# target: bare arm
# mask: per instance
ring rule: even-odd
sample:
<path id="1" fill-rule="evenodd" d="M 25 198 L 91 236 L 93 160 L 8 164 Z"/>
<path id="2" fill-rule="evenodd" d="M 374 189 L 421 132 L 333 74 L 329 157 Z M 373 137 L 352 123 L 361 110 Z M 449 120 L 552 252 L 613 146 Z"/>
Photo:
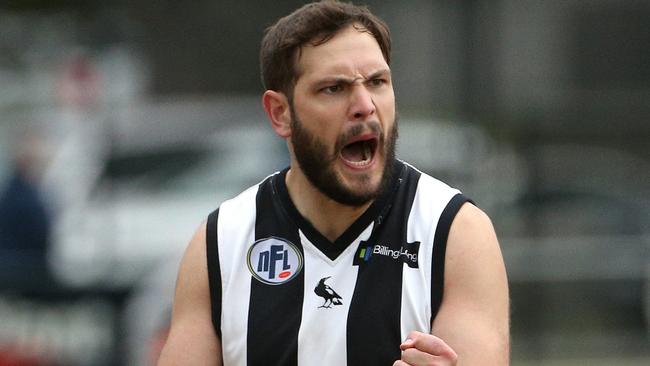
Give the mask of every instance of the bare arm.
<path id="1" fill-rule="evenodd" d="M 212 325 L 206 254 L 206 227 L 204 222 L 198 229 L 187 248 L 181 263 L 176 285 L 170 332 L 157 366 L 196 365 L 221 365 L 221 345 Z"/>
<path id="2" fill-rule="evenodd" d="M 432 334 L 417 332 L 411 332 L 401 346 L 402 352 L 401 359 L 395 362 L 393 366 L 446 365 L 470 366 L 474 365 L 501 366 L 509 364 L 509 306 L 507 281 L 504 263 L 494 230 L 489 219 L 481 210 L 470 204 L 465 204 L 460 209 L 450 228 L 445 259 L 445 271 L 443 301 L 432 326 Z"/>
<path id="3" fill-rule="evenodd" d="M 458 355 L 458 365 L 507 365 L 509 361 L 509 300 L 507 278 L 503 259 L 493 227 L 488 217 L 478 208 L 470 204 L 465 204 L 460 210 L 451 226 L 446 252 L 444 290 L 443 300 L 438 314 L 434 321 L 432 333 L 447 343 Z"/>

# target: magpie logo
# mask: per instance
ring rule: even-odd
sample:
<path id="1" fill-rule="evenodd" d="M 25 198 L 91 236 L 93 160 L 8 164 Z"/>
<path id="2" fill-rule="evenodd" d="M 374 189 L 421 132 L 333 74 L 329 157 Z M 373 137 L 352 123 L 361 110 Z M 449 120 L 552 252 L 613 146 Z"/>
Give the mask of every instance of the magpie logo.
<path id="1" fill-rule="evenodd" d="M 273 285 L 280 285 L 289 282 L 299 274 L 303 266 L 303 257 L 301 252 L 293 243 L 280 238 L 272 237 L 256 241 L 249 249 L 247 255 L 247 263 L 249 270 L 255 279 L 266 284 Z"/>
<path id="2" fill-rule="evenodd" d="M 316 294 L 324 299 L 324 303 L 318 308 L 330 308 L 334 305 L 342 305 L 342 300 L 341 296 L 336 293 L 330 286 L 324 282 L 332 276 L 328 276 L 321 279 L 318 284 L 315 288 L 314 291 Z"/>
<path id="3" fill-rule="evenodd" d="M 405 243 L 398 249 L 393 249 L 388 245 L 374 244 L 374 245 L 364 241 L 361 241 L 353 261 L 353 265 L 357 266 L 362 265 L 370 261 L 372 257 L 376 255 L 386 257 L 395 260 L 399 260 L 406 264 L 411 268 L 418 268 L 418 254 L 420 243 L 421 242 Z"/>

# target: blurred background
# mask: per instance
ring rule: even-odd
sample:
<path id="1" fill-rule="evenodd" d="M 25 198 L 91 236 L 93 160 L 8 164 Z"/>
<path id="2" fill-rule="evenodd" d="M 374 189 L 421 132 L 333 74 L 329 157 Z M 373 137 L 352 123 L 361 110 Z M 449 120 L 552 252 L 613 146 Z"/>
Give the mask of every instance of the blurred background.
<path id="1" fill-rule="evenodd" d="M 184 248 L 197 225 L 222 201 L 289 163 L 284 143 L 272 134 L 261 108 L 258 51 L 263 29 L 303 3 L 299 1 L 181 1 L 5 0 L 0 2 L 0 365 L 153 365 L 166 334 L 177 267 Z M 509 275 L 512 303 L 512 365 L 650 365 L 650 31 L 650 0 L 415 0 L 401 1 L 375 0 L 365 2 L 391 26 L 394 48 L 392 69 L 401 118 L 399 155 L 425 171 L 461 189 L 492 217 L 501 243 Z"/>

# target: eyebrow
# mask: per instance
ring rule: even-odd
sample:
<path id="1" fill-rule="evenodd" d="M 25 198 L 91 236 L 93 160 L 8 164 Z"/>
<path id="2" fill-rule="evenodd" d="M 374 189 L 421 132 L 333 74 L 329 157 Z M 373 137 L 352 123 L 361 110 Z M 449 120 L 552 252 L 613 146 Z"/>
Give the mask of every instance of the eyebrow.
<path id="1" fill-rule="evenodd" d="M 381 69 L 372 73 L 366 77 L 364 78 L 367 80 L 371 80 L 380 76 L 390 76 L 391 74 L 391 73 L 390 69 Z"/>
<path id="2" fill-rule="evenodd" d="M 340 76 L 326 77 L 320 80 L 318 80 L 315 84 L 319 86 L 322 85 L 343 83 L 344 84 L 349 84 L 359 79 L 366 80 L 371 80 L 383 75 L 388 75 L 389 77 L 391 73 L 389 69 L 381 69 L 376 71 L 375 71 L 366 76 L 361 77 L 357 77 L 351 78 L 353 77 Z"/>

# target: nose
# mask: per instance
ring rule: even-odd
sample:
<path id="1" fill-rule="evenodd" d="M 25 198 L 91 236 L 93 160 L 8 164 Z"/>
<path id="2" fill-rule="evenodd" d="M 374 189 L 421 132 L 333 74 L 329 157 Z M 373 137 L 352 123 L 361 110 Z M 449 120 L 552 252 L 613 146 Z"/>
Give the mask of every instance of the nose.
<path id="1" fill-rule="evenodd" d="M 351 99 L 350 108 L 349 112 L 351 121 L 363 121 L 374 114 L 376 110 L 376 107 L 374 103 L 373 97 L 369 90 L 362 84 L 361 84 L 354 87 L 350 97 Z"/>

